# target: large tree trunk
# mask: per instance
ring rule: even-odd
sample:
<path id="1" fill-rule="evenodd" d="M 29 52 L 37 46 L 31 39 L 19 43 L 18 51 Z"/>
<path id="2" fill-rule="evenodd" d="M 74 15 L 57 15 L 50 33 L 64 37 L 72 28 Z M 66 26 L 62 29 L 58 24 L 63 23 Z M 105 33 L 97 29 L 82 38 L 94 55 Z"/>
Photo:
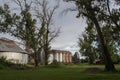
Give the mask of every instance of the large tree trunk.
<path id="1" fill-rule="evenodd" d="M 49 45 L 48 39 L 48 35 L 49 33 L 48 28 L 47 26 L 46 38 L 45 51 L 44 49 L 45 53 L 45 65 L 48 65 L 48 58 L 49 48 L 47 47 L 49 47 L 48 43 Z"/>
<path id="2" fill-rule="evenodd" d="M 48 51 L 46 49 L 45 54 L 45 65 L 48 65 Z"/>
<path id="3" fill-rule="evenodd" d="M 38 54 L 39 53 L 35 52 L 34 55 L 35 67 L 36 67 L 40 66 L 37 64 L 39 63 L 38 60 Z"/>
<path id="4" fill-rule="evenodd" d="M 89 53 L 89 64 L 93 64 L 94 60 L 94 58 L 92 54 L 93 53 Z"/>
<path id="5" fill-rule="evenodd" d="M 44 47 L 45 55 L 45 65 L 48 65 L 48 60 L 47 62 L 48 58 L 48 27 L 47 30 L 46 34 L 46 38 L 45 42 L 46 40 L 45 45 L 45 49 Z"/>
<path id="6" fill-rule="evenodd" d="M 48 49 L 48 45 L 46 44 L 44 49 L 45 55 L 45 65 L 48 65 L 48 52 L 49 54 Z"/>
<path id="7" fill-rule="evenodd" d="M 101 31 L 99 24 L 96 18 L 94 17 L 93 21 L 95 25 L 98 35 L 99 41 L 100 41 L 101 49 L 103 54 L 105 66 L 105 71 L 116 71 L 116 70 L 113 63 L 109 52 L 104 40 L 104 38 Z"/>

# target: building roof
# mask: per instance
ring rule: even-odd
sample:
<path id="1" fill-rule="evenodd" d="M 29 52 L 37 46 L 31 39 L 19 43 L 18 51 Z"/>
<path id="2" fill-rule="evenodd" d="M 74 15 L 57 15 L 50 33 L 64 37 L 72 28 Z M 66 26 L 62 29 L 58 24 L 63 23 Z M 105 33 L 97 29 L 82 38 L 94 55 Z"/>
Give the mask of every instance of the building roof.
<path id="1" fill-rule="evenodd" d="M 73 54 L 69 51 L 61 50 L 51 50 L 50 53 L 55 53 L 53 54 L 60 53 L 64 53 Z"/>
<path id="2" fill-rule="evenodd" d="M 5 38 L 0 38 L 0 51 L 3 52 L 15 52 L 26 53 L 26 51 L 22 49 L 12 40 Z"/>

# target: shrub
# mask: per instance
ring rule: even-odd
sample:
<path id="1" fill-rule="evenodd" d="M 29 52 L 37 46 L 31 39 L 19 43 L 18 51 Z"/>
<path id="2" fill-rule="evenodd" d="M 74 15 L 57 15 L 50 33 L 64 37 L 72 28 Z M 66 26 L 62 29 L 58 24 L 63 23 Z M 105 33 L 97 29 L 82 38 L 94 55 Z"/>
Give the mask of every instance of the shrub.
<path id="1" fill-rule="evenodd" d="M 87 63 L 89 61 L 86 59 L 80 59 L 80 62 L 83 63 Z"/>
<path id="2" fill-rule="evenodd" d="M 59 61 L 58 63 L 57 60 L 53 60 L 52 64 L 55 65 L 59 65 Z"/>
<path id="3" fill-rule="evenodd" d="M 114 64 L 118 64 L 119 63 L 119 59 L 120 59 L 118 54 L 112 54 L 112 56 L 111 57 Z"/>
<path id="4" fill-rule="evenodd" d="M 7 61 L 5 57 L 0 57 L 0 69 L 17 69 L 18 70 L 27 69 L 27 67 L 25 65 L 21 64 L 15 64 L 11 62 Z"/>
<path id="5" fill-rule="evenodd" d="M 7 61 L 6 58 L 7 57 L 0 57 L 0 69 L 2 69 L 10 67 L 13 63 Z"/>
<path id="6" fill-rule="evenodd" d="M 2 57 L 4 56 L 0 57 L 0 63 L 2 63 L 7 62 L 6 57 Z"/>
<path id="7" fill-rule="evenodd" d="M 53 68 L 57 68 L 61 66 L 61 63 L 57 62 L 57 60 L 53 60 L 53 62 L 46 67 Z"/>
<path id="8" fill-rule="evenodd" d="M 24 70 L 30 68 L 25 65 L 21 64 L 15 64 L 10 67 L 11 69 L 22 70 Z"/>
<path id="9" fill-rule="evenodd" d="M 4 65 L 0 64 L 0 69 L 4 69 L 5 68 Z"/>
<path id="10" fill-rule="evenodd" d="M 0 60 L 0 64 L 5 65 L 3 66 L 9 67 L 15 63 L 9 62 L 10 61 L 6 60 L 6 57 L 1 57 Z"/>

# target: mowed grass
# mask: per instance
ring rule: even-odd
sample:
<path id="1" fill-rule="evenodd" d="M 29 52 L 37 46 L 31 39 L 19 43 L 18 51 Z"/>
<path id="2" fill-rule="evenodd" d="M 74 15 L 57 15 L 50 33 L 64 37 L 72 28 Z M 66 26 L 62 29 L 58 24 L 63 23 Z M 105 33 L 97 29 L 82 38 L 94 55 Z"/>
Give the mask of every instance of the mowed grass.
<path id="1" fill-rule="evenodd" d="M 79 65 L 70 65 L 58 68 L 48 68 L 42 67 L 37 69 L 23 70 L 0 70 L 0 80 L 120 80 L 120 72 L 113 73 L 111 72 L 108 73 L 108 72 L 91 73 L 84 72 L 85 69 L 88 68 L 96 67 L 97 68 L 103 69 L 105 67 L 102 65 L 93 65 L 81 64 Z M 119 71 L 120 69 L 120 65 L 116 65 L 116 67 Z"/>

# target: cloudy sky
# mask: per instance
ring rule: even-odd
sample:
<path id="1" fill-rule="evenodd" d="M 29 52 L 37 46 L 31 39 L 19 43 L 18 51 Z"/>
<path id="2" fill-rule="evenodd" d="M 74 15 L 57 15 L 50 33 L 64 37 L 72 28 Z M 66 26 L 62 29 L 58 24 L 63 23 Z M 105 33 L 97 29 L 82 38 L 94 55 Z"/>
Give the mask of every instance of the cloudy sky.
<path id="1" fill-rule="evenodd" d="M 60 6 L 58 10 L 57 11 L 56 15 L 54 19 L 54 26 L 57 27 L 61 27 L 61 33 L 59 35 L 59 37 L 58 37 L 51 43 L 52 49 L 56 49 L 67 50 L 73 51 L 71 52 L 75 53 L 73 52 L 78 51 L 77 43 L 78 39 L 78 38 L 82 33 L 84 30 L 85 25 L 85 21 L 84 20 L 80 18 L 78 19 L 76 18 L 77 12 L 69 12 L 66 14 L 61 14 L 63 10 L 67 9 L 66 8 L 72 7 L 75 5 L 71 3 L 62 2 L 64 1 L 60 0 Z M 9 38 L 11 39 L 14 37 L 11 37 L 8 35 L 6 35 L 0 34 L 0 37 L 7 37 L 9 36 Z M 2 5 L 4 0 L 0 0 L 0 5 Z M 52 2 L 53 5 L 56 3 Z"/>
<path id="2" fill-rule="evenodd" d="M 56 20 L 57 20 L 55 24 L 59 25 L 60 27 L 61 25 L 61 32 L 59 37 L 55 39 L 55 40 L 52 44 L 53 49 L 58 49 L 69 50 L 73 52 L 78 51 L 77 43 L 78 39 L 78 38 L 82 33 L 84 30 L 85 24 L 85 20 L 84 20 L 81 18 L 77 19 L 79 18 L 76 18 L 77 12 L 68 12 L 68 13 L 63 15 L 59 14 L 58 15 Z M 73 7 L 74 5 L 70 3 L 62 2 L 62 0 L 61 0 L 60 5 L 59 12 L 61 12 L 66 9 L 70 7 Z"/>

